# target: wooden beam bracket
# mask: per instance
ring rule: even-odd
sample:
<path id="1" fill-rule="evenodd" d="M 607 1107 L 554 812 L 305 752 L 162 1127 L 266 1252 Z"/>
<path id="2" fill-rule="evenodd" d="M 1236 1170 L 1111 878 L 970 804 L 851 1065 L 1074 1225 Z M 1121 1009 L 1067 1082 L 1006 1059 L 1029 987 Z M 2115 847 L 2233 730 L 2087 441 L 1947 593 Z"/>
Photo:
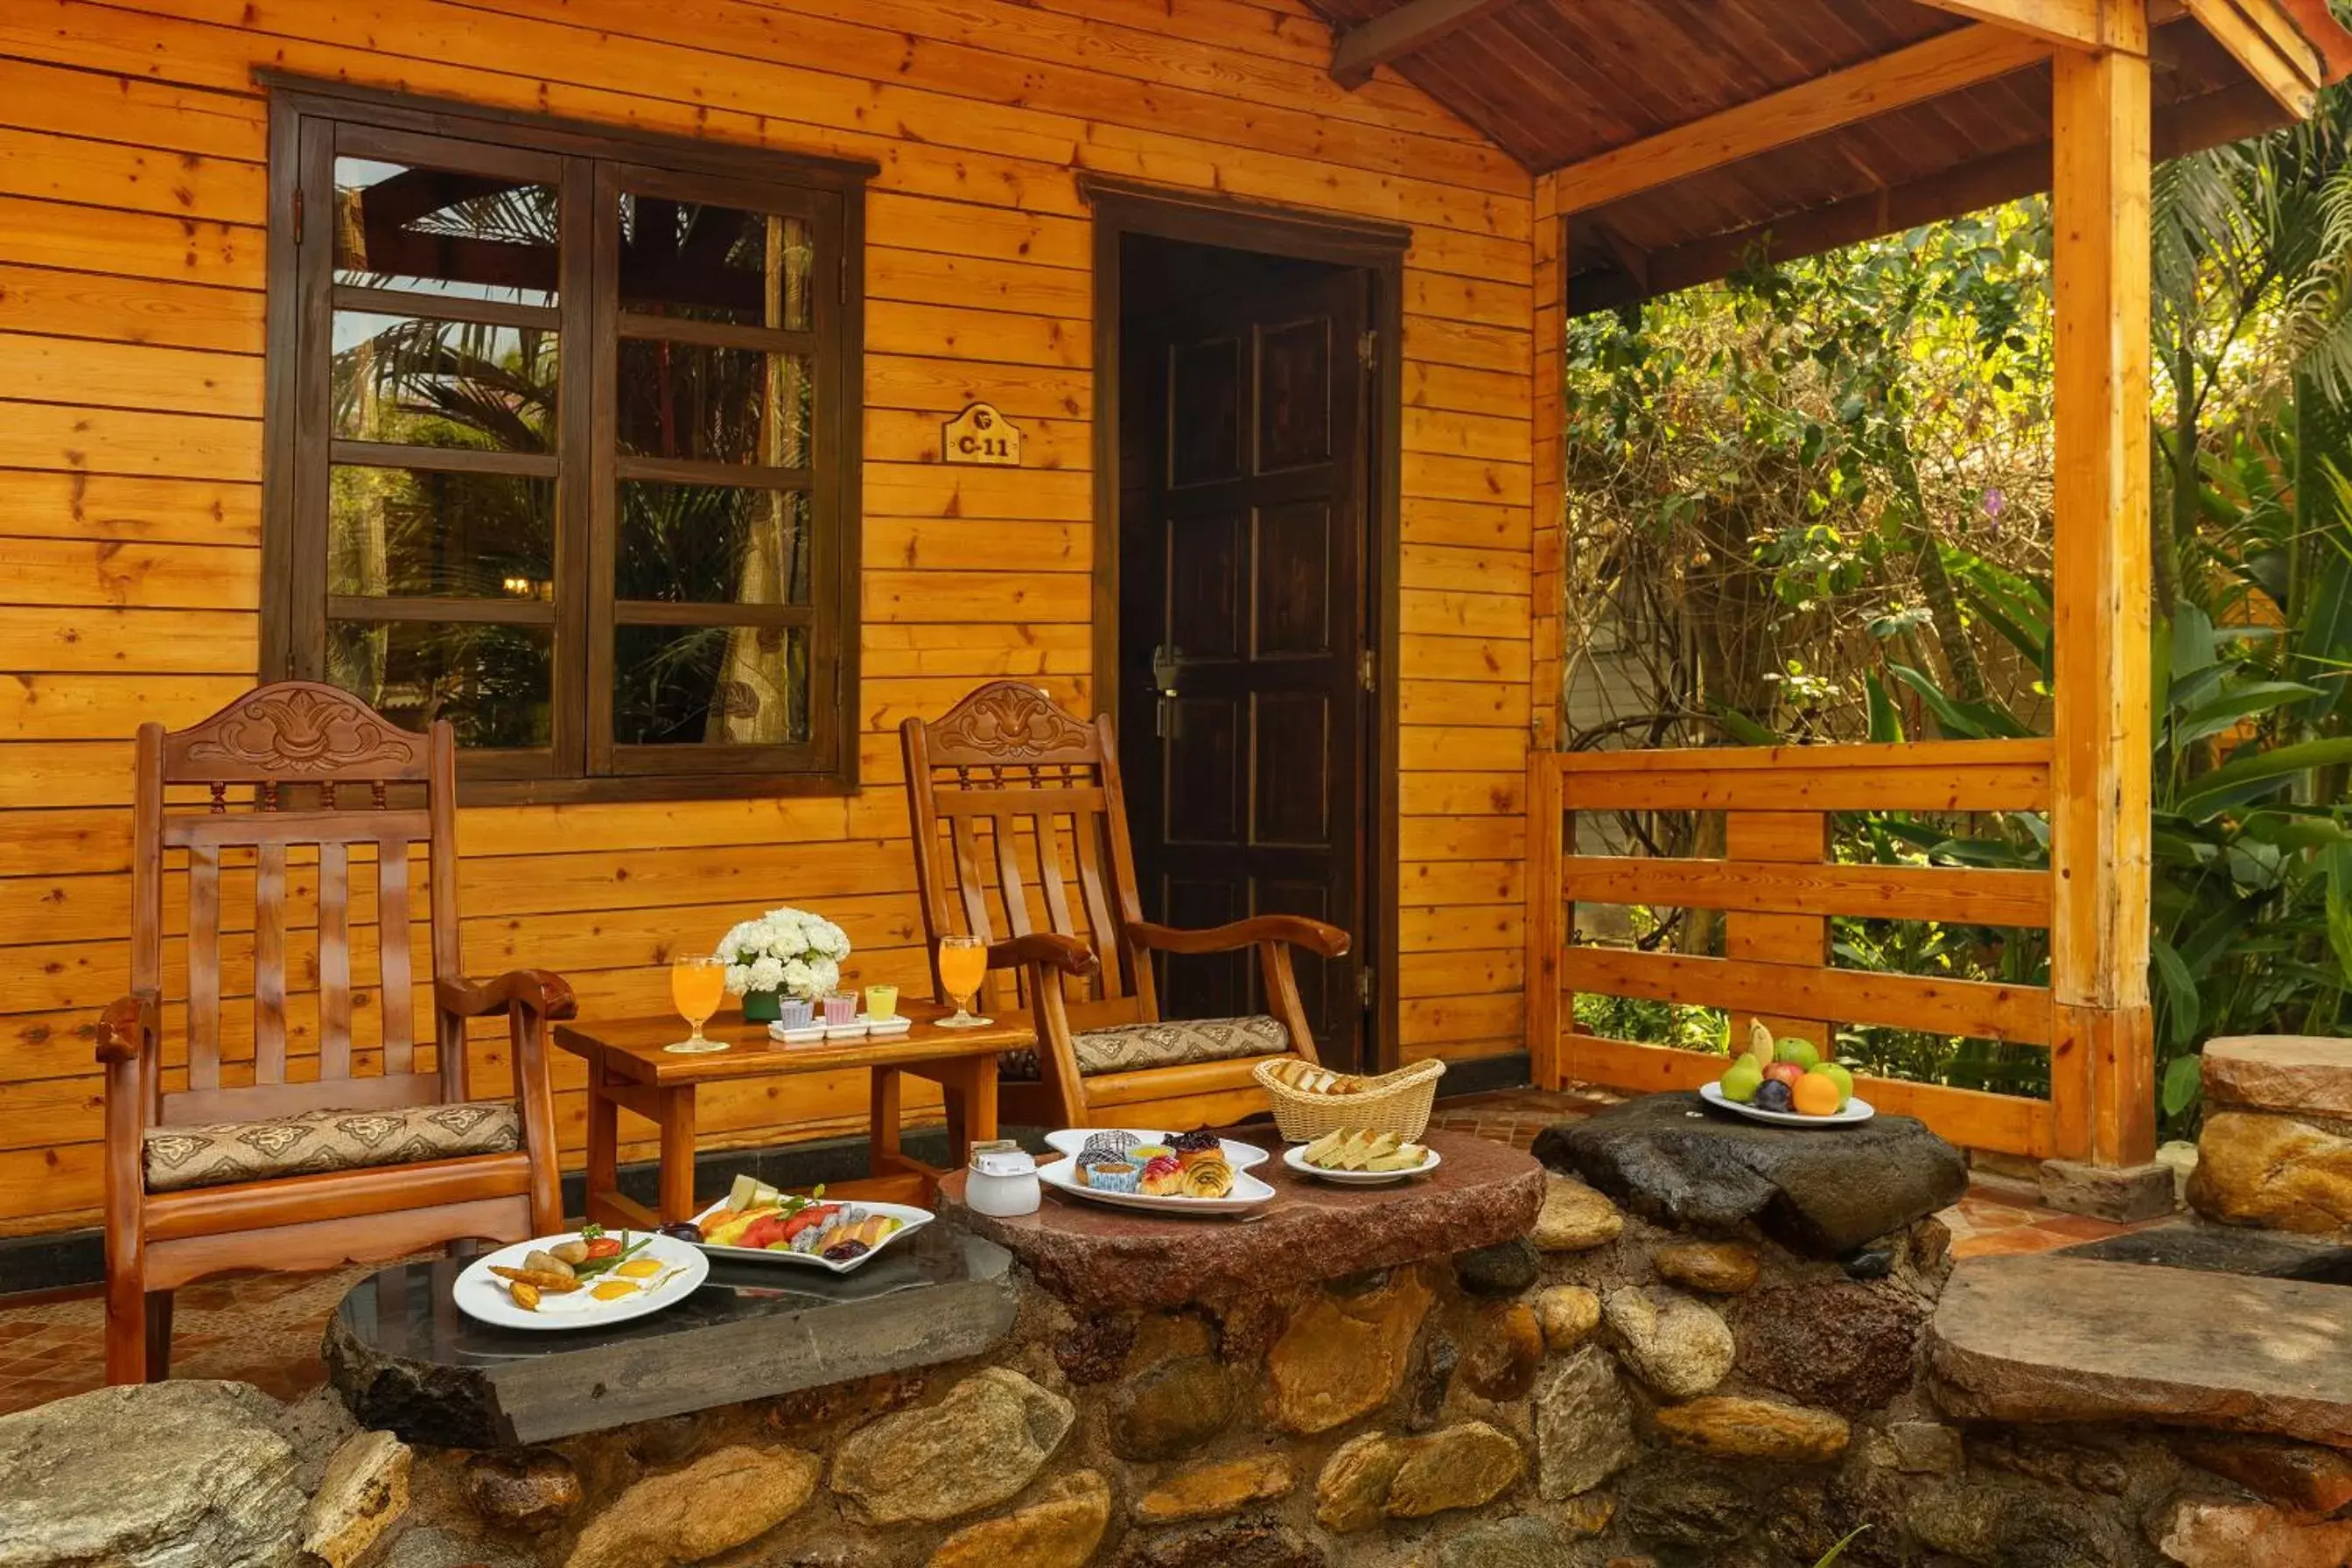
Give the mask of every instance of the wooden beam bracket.
<path id="1" fill-rule="evenodd" d="M 1350 91 L 1369 82 L 1377 68 L 1413 53 L 1510 4 L 1516 0 L 1409 0 L 1403 5 L 1340 33 L 1335 40 L 1329 74 Z"/>

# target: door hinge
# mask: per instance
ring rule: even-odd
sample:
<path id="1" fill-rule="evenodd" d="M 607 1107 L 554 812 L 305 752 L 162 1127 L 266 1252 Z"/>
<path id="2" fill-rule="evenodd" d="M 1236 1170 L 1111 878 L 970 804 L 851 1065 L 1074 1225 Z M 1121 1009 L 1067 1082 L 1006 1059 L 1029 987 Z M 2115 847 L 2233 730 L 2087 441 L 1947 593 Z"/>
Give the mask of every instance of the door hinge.
<path id="1" fill-rule="evenodd" d="M 1375 974 L 1372 967 L 1368 964 L 1360 966 L 1358 985 L 1360 1003 L 1362 1009 L 1369 1011 L 1375 1005 L 1377 992 Z"/>
<path id="2" fill-rule="evenodd" d="M 1358 342 L 1360 365 L 1367 372 L 1377 368 L 1379 354 L 1379 335 L 1377 331 L 1368 329 L 1360 333 Z"/>
<path id="3" fill-rule="evenodd" d="M 305 205 L 304 192 L 299 186 L 292 192 L 291 205 L 291 229 L 293 242 L 299 246 L 304 238 Z"/>
<path id="4" fill-rule="evenodd" d="M 1359 674 L 1360 689 L 1369 694 L 1377 690 L 1377 655 L 1374 649 L 1366 648 L 1360 652 Z"/>

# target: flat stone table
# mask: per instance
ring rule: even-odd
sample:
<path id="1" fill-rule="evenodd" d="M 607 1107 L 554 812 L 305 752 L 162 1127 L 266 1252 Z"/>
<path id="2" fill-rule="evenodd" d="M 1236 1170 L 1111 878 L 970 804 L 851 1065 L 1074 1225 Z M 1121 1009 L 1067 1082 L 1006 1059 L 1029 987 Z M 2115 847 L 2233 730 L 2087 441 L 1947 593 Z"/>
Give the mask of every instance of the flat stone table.
<path id="1" fill-rule="evenodd" d="M 1047 1192 L 1038 1213 L 1007 1219 L 976 1215 L 963 1202 L 965 1173 L 953 1173 L 941 1183 L 940 1212 L 1013 1253 L 1044 1288 L 1076 1307 L 1104 1309 L 1163 1307 L 1340 1277 L 1523 1238 L 1535 1220 L 1545 1193 L 1545 1173 L 1533 1158 L 1507 1146 L 1465 1135 L 1432 1132 L 1421 1140 L 1443 1157 L 1435 1173 L 1387 1186 L 1344 1186 L 1293 1173 L 1280 1162 L 1284 1145 L 1272 1126 L 1222 1129 L 1220 1136 L 1266 1149 L 1272 1158 L 1250 1172 L 1276 1190 L 1267 1205 L 1244 1215 L 1167 1217 Z"/>
<path id="2" fill-rule="evenodd" d="M 980 1354 L 1002 1340 L 1015 1320 L 1018 1289 L 1004 1248 L 937 1222 L 843 1277 L 803 1266 L 712 1258 L 709 1280 L 680 1304 L 616 1327 L 535 1331 L 495 1327 L 463 1314 L 451 1292 L 463 1261 L 417 1262 L 382 1270 L 354 1287 L 329 1324 L 322 1350 L 332 1383 L 363 1426 L 391 1429 L 408 1441 L 471 1448 L 522 1445 Z"/>
<path id="3" fill-rule="evenodd" d="M 1833 1259 L 1954 1204 L 1967 1192 L 1967 1163 L 1959 1152 L 1915 1119 L 1881 1113 L 1858 1125 L 1791 1128 L 1761 1123 L 1709 1106 L 1696 1092 L 1649 1094 L 1542 1131 L 1532 1151 L 1548 1166 L 1575 1174 L 1644 1218 L 1675 1228 L 1731 1235 L 1748 1223 L 1800 1256 Z"/>

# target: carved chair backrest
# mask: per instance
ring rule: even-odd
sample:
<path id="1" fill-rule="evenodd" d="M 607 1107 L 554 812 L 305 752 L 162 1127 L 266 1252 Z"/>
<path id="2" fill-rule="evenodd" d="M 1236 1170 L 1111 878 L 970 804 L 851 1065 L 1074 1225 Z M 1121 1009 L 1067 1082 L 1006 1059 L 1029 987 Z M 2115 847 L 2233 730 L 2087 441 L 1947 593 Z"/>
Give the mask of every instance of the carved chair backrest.
<path id="1" fill-rule="evenodd" d="M 185 1089 L 166 1094 L 151 1076 L 149 1091 L 159 1123 L 253 1120 L 320 1109 L 384 1109 L 466 1099 L 463 1039 L 440 1039 L 438 1072 L 415 1070 L 417 973 L 412 959 L 413 849 L 426 850 L 432 977 L 462 975 L 455 861 L 454 738 L 446 720 L 423 735 L 395 726 L 340 688 L 292 680 L 258 688 L 194 726 L 167 732 L 160 723 L 142 724 L 137 739 L 133 846 L 132 986 L 162 992 L 165 973 L 166 879 L 185 881 Z M 289 970 L 299 967 L 316 976 L 316 1073 L 289 1079 Z M 354 1050 L 355 955 L 373 939 L 376 951 L 375 1026 Z M 354 887 L 373 887 L 373 927 L 353 922 Z M 250 1010 L 250 1071 L 240 1059 L 246 1037 L 229 1020 Z M 380 1073 L 357 1073 L 370 1037 L 378 1050 Z M 299 917 L 307 902 L 316 921 L 306 930 Z M 240 920 L 248 888 L 252 922 Z"/>
<path id="2" fill-rule="evenodd" d="M 1151 1022 L 1158 1017 L 1150 965 L 1127 940 L 1127 922 L 1141 917 L 1111 723 L 1106 715 L 1084 721 L 1033 686 L 1005 679 L 977 688 L 933 724 L 910 717 L 900 726 L 927 942 L 958 931 L 995 942 L 1045 930 L 1087 941 L 1100 963 L 1089 984 L 1095 999 L 1128 1005 L 1114 1011 Z M 987 1005 L 997 1005 L 997 979 L 991 977 Z"/>

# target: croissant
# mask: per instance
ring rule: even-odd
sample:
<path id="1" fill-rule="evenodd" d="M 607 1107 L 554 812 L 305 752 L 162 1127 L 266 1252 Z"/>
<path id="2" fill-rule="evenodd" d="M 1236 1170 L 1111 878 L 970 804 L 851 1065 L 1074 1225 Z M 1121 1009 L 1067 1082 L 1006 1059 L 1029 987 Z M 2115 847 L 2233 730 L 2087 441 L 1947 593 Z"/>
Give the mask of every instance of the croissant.
<path id="1" fill-rule="evenodd" d="M 1195 1198 L 1222 1198 L 1230 1194 L 1234 1183 L 1234 1172 L 1229 1163 L 1220 1156 L 1204 1156 L 1188 1164 L 1182 1172 L 1183 1191 L 1185 1195 Z"/>

